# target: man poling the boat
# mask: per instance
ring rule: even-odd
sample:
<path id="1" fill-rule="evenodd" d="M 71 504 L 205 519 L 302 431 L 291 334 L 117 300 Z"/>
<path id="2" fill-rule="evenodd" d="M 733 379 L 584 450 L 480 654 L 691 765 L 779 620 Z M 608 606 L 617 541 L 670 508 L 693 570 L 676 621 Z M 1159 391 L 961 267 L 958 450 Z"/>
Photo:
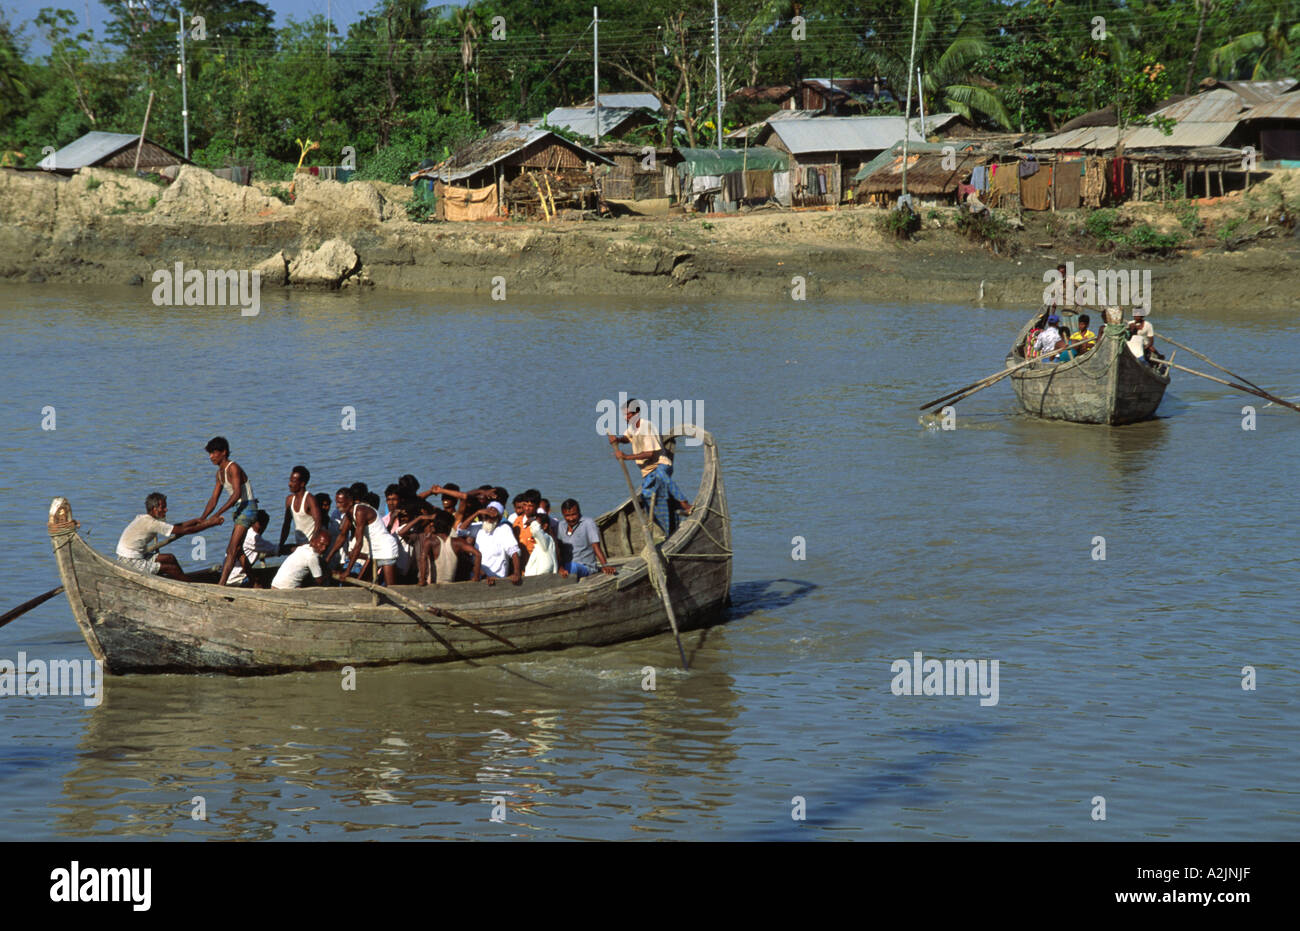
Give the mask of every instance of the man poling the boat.
<path id="1" fill-rule="evenodd" d="M 617 459 L 637 462 L 641 469 L 643 482 L 641 494 L 647 510 L 666 532 L 671 533 L 675 529 L 669 505 L 674 502 L 682 514 L 690 515 L 691 505 L 672 479 L 672 458 L 664 447 L 660 435 L 650 420 L 642 417 L 643 402 L 633 399 L 626 402 L 624 412 L 628 428 L 622 436 L 611 435 L 608 440 L 613 446 L 629 442 L 632 452 L 626 453 L 616 450 Z"/>
<path id="2" fill-rule="evenodd" d="M 116 547 L 117 562 L 144 574 L 160 574 L 179 581 L 188 581 L 188 578 L 173 555 L 165 553 L 149 554 L 149 548 L 159 539 L 169 542 L 179 537 L 195 533 L 223 523 L 225 517 L 217 516 L 210 519 L 198 518 L 173 525 L 166 522 L 167 500 L 163 493 L 153 492 L 145 500 L 145 513 L 136 516 L 122 532 Z"/>

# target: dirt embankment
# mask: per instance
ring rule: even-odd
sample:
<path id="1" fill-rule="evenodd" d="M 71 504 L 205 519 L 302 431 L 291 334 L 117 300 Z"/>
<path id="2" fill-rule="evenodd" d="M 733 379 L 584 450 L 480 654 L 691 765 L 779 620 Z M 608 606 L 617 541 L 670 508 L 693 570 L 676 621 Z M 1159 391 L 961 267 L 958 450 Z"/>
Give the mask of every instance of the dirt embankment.
<path id="1" fill-rule="evenodd" d="M 1212 230 L 1268 208 L 1270 192 L 1199 207 L 1206 229 L 1173 256 L 1099 254 L 1095 239 L 1081 232 L 1086 213 L 1025 214 L 1025 227 L 1011 234 L 1010 253 L 998 255 L 958 233 L 953 210 L 923 210 L 923 227 L 913 242 L 889 239 L 877 228 L 881 211 L 869 207 L 810 212 L 762 210 L 739 216 L 628 218 L 598 221 L 442 223 L 414 223 L 406 215 L 410 188 L 367 182 L 338 183 L 300 177 L 293 205 L 272 196 L 273 185 L 237 186 L 200 169 L 186 168 L 169 188 L 113 171 L 90 169 L 65 179 L 44 173 L 0 171 L 0 279 L 74 283 L 147 284 L 158 268 L 263 268 L 265 281 L 278 282 L 264 270 L 282 268 L 291 285 L 329 287 L 373 284 L 380 288 L 491 294 L 496 279 L 504 278 L 509 295 L 624 294 L 786 300 L 800 287 L 809 299 L 1036 305 L 1041 297 L 1043 272 L 1066 260 L 1084 268 L 1151 268 L 1159 304 L 1215 301 L 1225 309 L 1277 306 L 1300 309 L 1300 291 L 1294 284 L 1300 241 L 1268 214 L 1255 220 L 1256 227 L 1275 226 L 1268 237 L 1226 252 Z M 1120 212 L 1124 222 L 1145 222 L 1162 232 L 1186 226 L 1187 214 L 1157 205 L 1135 205 Z M 1300 175 L 1290 173 L 1269 183 L 1300 204 Z M 356 258 L 333 262 L 335 281 L 325 272 L 305 272 L 354 249 Z"/>

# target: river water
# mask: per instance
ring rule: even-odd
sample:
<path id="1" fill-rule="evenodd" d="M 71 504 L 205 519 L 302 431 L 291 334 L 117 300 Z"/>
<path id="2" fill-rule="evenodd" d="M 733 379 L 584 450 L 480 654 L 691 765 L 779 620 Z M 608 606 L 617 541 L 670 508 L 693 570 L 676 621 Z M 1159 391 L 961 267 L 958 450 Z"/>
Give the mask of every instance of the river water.
<path id="1" fill-rule="evenodd" d="M 424 481 L 538 486 L 555 503 L 572 494 L 594 515 L 624 497 L 622 476 L 595 430 L 597 404 L 621 392 L 703 402 L 702 424 L 717 435 L 734 525 L 734 585 L 728 623 L 686 638 L 694 668 L 680 672 L 671 635 L 614 647 L 506 658 L 483 666 L 361 669 L 355 691 L 343 691 L 337 671 L 245 679 L 216 676 L 110 676 L 99 707 L 72 696 L 0 697 L 0 840 L 77 838 L 456 839 L 1293 839 L 1300 824 L 1296 474 L 1300 416 L 1198 379 L 1177 375 L 1155 421 L 1119 429 L 1053 424 L 1020 415 L 1005 381 L 959 405 L 953 430 L 918 415 L 917 405 L 998 368 L 1025 310 L 803 302 L 671 304 L 641 300 L 483 300 L 387 294 L 267 296 L 255 318 L 227 308 L 154 308 L 148 290 L 7 288 L 0 291 L 4 524 L 10 544 L 0 587 L 3 610 L 58 584 L 44 523 L 51 496 L 67 495 L 90 543 L 107 552 L 148 491 L 165 491 L 173 520 L 198 515 L 213 484 L 203 443 L 224 433 L 265 505 L 281 500 L 290 466 L 307 463 L 318 492 L 361 478 L 377 489 L 408 471 Z M 1246 320 L 1158 308 L 1155 325 L 1264 385 L 1300 390 L 1296 320 L 1264 308 Z M 972 695 L 894 695 L 892 663 L 922 657 L 998 661 L 997 703 Z M 89 657 L 62 595 L 0 631 L 0 659 Z M 699 482 L 698 459 L 684 449 L 676 471 L 687 489 Z M 656 690 L 643 690 L 643 666 L 656 669 Z M 1243 430 L 1245 404 L 1256 407 L 1255 430 Z M 212 530 L 207 562 L 225 546 Z M 190 544 L 172 550 L 192 565 Z"/>

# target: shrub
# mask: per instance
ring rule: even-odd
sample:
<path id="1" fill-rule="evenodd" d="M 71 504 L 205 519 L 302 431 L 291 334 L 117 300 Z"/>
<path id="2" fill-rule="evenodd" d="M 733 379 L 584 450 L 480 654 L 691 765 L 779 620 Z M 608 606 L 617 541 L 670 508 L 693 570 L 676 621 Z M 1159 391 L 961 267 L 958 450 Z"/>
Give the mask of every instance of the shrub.
<path id="1" fill-rule="evenodd" d="M 888 237 L 910 240 L 921 227 L 921 219 L 919 215 L 910 209 L 889 209 L 876 221 L 879 231 Z"/>
<path id="2" fill-rule="evenodd" d="M 88 191 L 97 189 L 103 182 L 99 179 L 92 177 L 87 179 L 86 188 Z"/>
<path id="3" fill-rule="evenodd" d="M 269 189 L 269 195 L 275 197 L 284 203 L 289 204 L 293 202 L 293 197 L 285 187 L 277 185 Z"/>
<path id="4" fill-rule="evenodd" d="M 1144 223 L 1133 228 L 1124 238 L 1124 244 L 1135 251 L 1145 253 L 1157 253 L 1163 255 L 1169 254 L 1182 241 L 1182 236 L 1179 232 L 1161 233 L 1148 224 Z"/>
<path id="5" fill-rule="evenodd" d="M 1183 201 L 1177 209 L 1177 217 L 1182 227 L 1192 236 L 1198 235 L 1204 229 L 1204 222 L 1200 219 L 1198 206 L 1189 201 Z"/>
<path id="6" fill-rule="evenodd" d="M 1012 228 L 1004 219 L 992 213 L 973 214 L 965 210 L 960 210 L 957 216 L 957 230 L 971 240 L 987 246 L 996 254 L 1014 251 L 1014 243 L 1011 238 Z"/>
<path id="7" fill-rule="evenodd" d="M 1113 209 L 1098 209 L 1088 215 L 1085 221 L 1085 231 L 1102 245 L 1113 245 L 1123 241 L 1123 234 L 1115 228 L 1119 220 L 1119 213 Z"/>

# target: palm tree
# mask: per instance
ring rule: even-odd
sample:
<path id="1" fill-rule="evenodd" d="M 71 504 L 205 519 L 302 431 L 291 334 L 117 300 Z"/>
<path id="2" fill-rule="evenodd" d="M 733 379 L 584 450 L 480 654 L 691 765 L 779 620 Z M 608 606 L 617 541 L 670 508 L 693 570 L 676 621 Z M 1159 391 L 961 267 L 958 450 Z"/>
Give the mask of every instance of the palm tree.
<path id="1" fill-rule="evenodd" d="M 919 0 L 918 23 L 916 36 L 917 64 L 922 70 L 925 100 L 934 102 L 926 109 L 936 113 L 941 109 L 959 113 L 969 120 L 978 113 L 1009 129 L 1012 120 L 995 87 L 975 79 L 972 66 L 990 53 L 991 47 L 976 23 L 964 15 L 951 0 Z M 910 30 L 901 38 L 873 35 L 868 38 L 867 66 L 889 79 L 891 87 L 898 89 L 908 87 L 908 63 L 910 48 Z"/>
<path id="2" fill-rule="evenodd" d="M 11 29 L 6 21 L 0 18 L 0 122 L 8 122 L 12 112 L 17 113 L 20 102 L 27 96 L 26 69 L 20 51 L 13 38 Z"/>
<path id="3" fill-rule="evenodd" d="M 457 8 L 452 15 L 453 26 L 461 35 L 460 51 L 464 82 L 464 97 L 466 114 L 470 112 L 468 77 L 474 61 L 475 53 L 475 43 L 479 37 L 478 14 L 468 2 L 464 7 Z"/>
<path id="4" fill-rule="evenodd" d="M 1251 81 L 1263 79 L 1276 70 L 1289 58 L 1296 45 L 1300 45 L 1300 22 L 1285 27 L 1279 10 L 1266 28 L 1238 35 L 1227 43 L 1215 49 L 1211 56 L 1211 71 L 1216 77 L 1227 78 L 1239 77 L 1254 55 L 1254 64 L 1250 74 Z"/>

